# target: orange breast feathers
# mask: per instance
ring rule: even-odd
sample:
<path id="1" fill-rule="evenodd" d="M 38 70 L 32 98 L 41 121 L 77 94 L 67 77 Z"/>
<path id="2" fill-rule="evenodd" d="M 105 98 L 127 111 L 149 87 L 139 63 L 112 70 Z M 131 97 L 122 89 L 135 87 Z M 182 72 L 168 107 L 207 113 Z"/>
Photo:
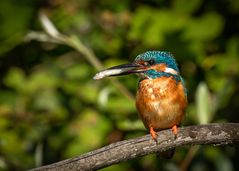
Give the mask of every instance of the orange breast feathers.
<path id="1" fill-rule="evenodd" d="M 187 103 L 187 99 L 184 88 L 181 82 L 177 82 L 173 77 L 161 77 L 154 79 L 145 79 L 140 81 L 136 99 L 136 105 L 139 115 L 143 122 L 146 128 L 150 128 L 151 127 L 156 130 L 160 130 L 170 128 L 175 125 L 179 125 L 184 116 Z"/>

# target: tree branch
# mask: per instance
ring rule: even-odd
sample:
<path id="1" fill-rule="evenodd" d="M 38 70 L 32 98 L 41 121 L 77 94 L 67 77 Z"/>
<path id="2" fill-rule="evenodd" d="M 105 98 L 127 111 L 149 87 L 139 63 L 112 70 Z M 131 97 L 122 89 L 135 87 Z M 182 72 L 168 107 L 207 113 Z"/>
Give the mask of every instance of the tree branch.
<path id="1" fill-rule="evenodd" d="M 33 169 L 31 171 L 40 171 L 47 170 L 56 171 L 79 170 L 83 171 L 90 170 L 94 170 L 109 166 L 115 164 L 152 153 L 168 150 L 172 148 L 189 145 L 198 145 L 211 144 L 218 145 L 235 144 L 239 143 L 239 123 L 226 123 L 222 124 L 212 124 L 204 125 L 190 126 L 182 128 L 179 128 L 179 133 L 176 139 L 170 130 L 165 130 L 158 132 L 158 144 L 148 135 L 128 140 L 126 140 L 111 144 L 105 147 L 86 153 L 74 158 L 72 158 L 55 163 L 45 166 Z"/>

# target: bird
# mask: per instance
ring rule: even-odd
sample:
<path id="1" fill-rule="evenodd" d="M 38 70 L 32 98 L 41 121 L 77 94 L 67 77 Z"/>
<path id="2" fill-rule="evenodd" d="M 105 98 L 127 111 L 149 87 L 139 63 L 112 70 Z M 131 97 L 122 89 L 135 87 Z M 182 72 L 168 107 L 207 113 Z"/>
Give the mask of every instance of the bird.
<path id="1" fill-rule="evenodd" d="M 178 66 L 174 57 L 172 53 L 165 51 L 148 51 L 138 55 L 133 62 L 112 67 L 97 73 L 94 77 L 95 81 L 106 77 L 124 75 L 133 74 L 137 74 L 140 78 L 138 84 L 137 92 L 136 97 L 136 107 L 139 115 L 144 125 L 149 131 L 153 140 L 157 142 L 157 135 L 156 131 L 158 131 L 171 128 L 173 135 L 177 136 L 178 132 L 178 127 L 183 119 L 184 117 L 187 105 L 187 90 L 183 79 L 180 73 Z"/>

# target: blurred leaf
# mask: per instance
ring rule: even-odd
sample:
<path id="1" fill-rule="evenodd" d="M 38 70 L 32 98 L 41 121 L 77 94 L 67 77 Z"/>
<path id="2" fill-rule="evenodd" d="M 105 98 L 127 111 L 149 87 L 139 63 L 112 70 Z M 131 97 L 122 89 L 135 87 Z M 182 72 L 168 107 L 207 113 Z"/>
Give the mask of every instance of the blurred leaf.
<path id="1" fill-rule="evenodd" d="M 80 80 L 87 79 L 88 79 L 90 75 L 89 76 L 90 72 L 90 68 L 89 65 L 82 63 L 83 64 L 78 64 L 71 66 L 70 67 L 66 69 L 65 74 L 68 79 Z"/>
<path id="2" fill-rule="evenodd" d="M 212 161 L 213 161 L 214 164 L 216 168 L 216 170 L 221 171 L 226 171 L 224 170 L 230 171 L 234 170 L 232 169 L 232 165 L 230 159 L 221 151 L 217 148 L 215 147 L 208 147 L 204 149 L 205 154 L 208 159 Z"/>
<path id="3" fill-rule="evenodd" d="M 230 11 L 231 11 L 236 14 L 238 13 L 239 9 L 239 2 L 237 1 L 230 1 L 229 5 L 230 7 Z"/>
<path id="4" fill-rule="evenodd" d="M 185 33 L 184 31 L 183 38 L 186 40 L 204 41 L 208 41 L 211 40 L 217 37 L 221 32 L 223 28 L 224 22 L 222 17 L 216 13 L 205 13 L 204 15 L 199 18 L 193 18 L 192 17 L 191 22 L 188 23 L 188 27 L 185 28 Z"/>
<path id="5" fill-rule="evenodd" d="M 115 117 L 124 117 L 130 114 L 131 113 L 133 112 L 131 111 L 136 111 L 135 106 L 135 104 L 130 100 L 120 97 L 110 97 L 110 100 L 109 98 L 108 103 L 105 110 L 106 110 L 111 113 L 116 114 L 118 115 L 112 115 Z"/>
<path id="6" fill-rule="evenodd" d="M 95 104 L 97 101 L 96 102 L 97 96 L 97 87 L 93 84 L 87 83 L 85 84 L 79 85 L 79 87 L 77 93 L 79 97 L 87 101 L 88 102 Z"/>
<path id="7" fill-rule="evenodd" d="M 4 80 L 4 83 L 8 86 L 16 90 L 17 91 L 21 92 L 22 91 L 27 87 L 25 87 L 26 83 L 26 80 L 25 75 L 21 69 L 17 68 L 12 68 L 8 73 Z"/>
<path id="8" fill-rule="evenodd" d="M 7 128 L 10 124 L 10 122 L 9 122 L 7 117 L 4 117 L 3 113 L 4 115 L 3 111 L 1 114 L 0 112 L 0 132 L 5 130 L 5 128 Z"/>
<path id="9" fill-rule="evenodd" d="M 106 106 L 108 102 L 108 98 L 110 93 L 110 89 L 111 88 L 107 87 L 101 90 L 99 95 L 98 102 L 101 107 L 106 107 Z"/>
<path id="10" fill-rule="evenodd" d="M 208 84 L 213 91 L 214 89 L 214 93 L 212 107 L 212 111 L 213 113 L 217 112 L 217 110 L 222 108 L 226 106 L 227 106 L 230 101 L 230 100 L 233 95 L 234 90 L 235 92 L 235 86 L 233 83 L 234 80 L 230 78 L 228 78 L 224 76 L 217 76 L 217 82 L 213 81 L 215 80 L 215 75 L 217 75 L 218 74 L 211 72 L 213 73 L 208 74 L 207 76 L 207 80 Z"/>
<path id="11" fill-rule="evenodd" d="M 227 47 L 226 45 L 227 51 L 227 55 L 228 55 L 233 58 L 238 58 L 239 52 L 239 37 L 234 37 L 230 39 L 227 41 Z M 237 61 L 238 63 L 238 60 Z"/>
<path id="12" fill-rule="evenodd" d="M 5 111 L 7 107 L 12 108 L 9 110 L 13 111 L 13 106 L 15 105 L 17 96 L 14 92 L 5 90 L 6 91 L 0 91 L 1 96 L 0 97 L 0 104 L 4 106 L 5 106 Z"/>
<path id="13" fill-rule="evenodd" d="M 43 145 L 41 142 L 38 144 L 37 145 L 35 153 L 35 157 L 36 167 L 40 167 L 42 165 L 43 155 Z"/>
<path id="14" fill-rule="evenodd" d="M 17 165 L 19 165 L 21 161 L 25 163 L 27 165 L 31 164 L 33 161 L 26 153 L 22 154 L 22 152 L 26 152 L 27 146 L 26 142 L 23 138 L 19 136 L 15 130 L 10 130 L 12 131 L 3 131 L 1 132 L 0 141 L 0 146 L 1 152 L 3 155 L 3 156 L 7 155 L 12 164 Z M 22 158 L 20 162 L 19 160 L 19 156 L 20 157 Z M 21 170 L 22 170 L 22 168 L 18 168 Z M 23 167 L 24 169 L 24 166 L 20 166 Z"/>
<path id="15" fill-rule="evenodd" d="M 1 0 L 0 11 L 0 19 L 1 17 L 0 23 L 1 27 L 0 38 L 0 55 L 9 50 L 21 42 L 23 38 L 25 33 L 28 31 L 28 27 L 30 23 L 30 21 L 32 17 L 34 8 L 32 8 L 30 4 L 34 4 L 35 3 L 30 3 L 30 1 L 26 2 L 27 1 L 19 3 L 18 1 L 10 0 Z"/>
<path id="16" fill-rule="evenodd" d="M 49 89 L 45 89 L 44 91 L 44 89 L 37 93 L 35 100 L 34 98 L 33 102 L 33 108 L 37 111 L 47 111 L 51 112 L 56 110 L 58 109 L 60 105 L 59 101 L 59 97 L 57 96 L 56 92 L 53 91 Z"/>
<path id="17" fill-rule="evenodd" d="M 219 171 L 225 171 L 225 170 L 229 171 L 233 171 L 233 168 L 231 160 L 223 154 L 221 152 L 220 155 L 216 157 L 212 158 L 214 159 L 214 162 L 216 166 L 216 170 Z"/>
<path id="18" fill-rule="evenodd" d="M 113 165 L 99 170 L 104 171 L 116 171 L 129 170 L 130 167 L 129 164 L 125 163 L 123 163 L 119 164 Z"/>
<path id="19" fill-rule="evenodd" d="M 176 12 L 184 13 L 188 14 L 186 13 L 192 13 L 199 9 L 203 1 L 201 0 L 194 0 L 190 1 L 184 0 L 177 0 L 173 1 L 173 7 Z M 186 4 L 188 5 L 185 5 Z"/>
<path id="20" fill-rule="evenodd" d="M 148 20 L 151 15 L 150 14 L 151 12 L 150 8 L 144 7 L 142 7 L 138 9 L 134 15 L 132 19 L 132 24 L 131 29 L 128 36 L 129 38 L 135 40 L 133 39 L 137 39 L 141 37 L 140 36 L 143 30 L 147 29 L 147 24 L 153 22 L 149 20 Z"/>
<path id="21" fill-rule="evenodd" d="M 27 92 L 32 93 L 36 92 L 38 90 L 51 88 L 55 88 L 58 84 L 58 79 L 53 73 L 46 70 L 42 71 L 39 70 L 31 74 L 29 80 L 28 78 L 28 82 L 25 87 Z"/>
<path id="22" fill-rule="evenodd" d="M 81 111 L 81 113 L 77 119 L 72 123 L 69 131 L 71 131 L 76 136 L 74 141 L 72 141 L 65 152 L 66 157 L 67 156 L 77 155 L 79 154 L 100 146 L 100 144 L 104 143 L 105 142 L 105 138 L 107 134 L 111 128 L 111 124 L 107 118 L 101 115 L 100 115 L 95 111 L 91 109 L 86 109 L 88 110 Z"/>
<path id="23" fill-rule="evenodd" d="M 140 119 L 139 117 L 138 120 L 134 121 L 126 120 L 128 119 L 124 120 L 126 119 L 120 121 L 117 123 L 117 127 L 121 130 L 129 131 L 132 130 L 145 130 L 145 128 L 141 120 Z"/>
<path id="24" fill-rule="evenodd" d="M 141 7 L 141 9 L 140 7 L 134 16 L 133 16 L 131 29 L 128 36 L 130 39 L 135 40 L 139 39 L 140 40 L 145 44 L 147 44 L 151 46 L 159 46 L 163 44 L 165 40 L 164 40 L 167 33 L 171 33 L 171 32 L 179 30 L 183 27 L 187 20 L 185 17 L 177 18 L 176 14 L 172 13 L 171 11 L 165 10 L 161 10 L 151 9 L 148 7 Z M 150 14 L 154 13 L 154 15 Z"/>
<path id="25" fill-rule="evenodd" d="M 210 101 L 210 96 L 209 91 L 207 85 L 203 82 L 201 82 L 198 86 L 198 87 L 196 91 L 196 108 L 198 120 L 199 124 L 205 124 L 210 122 L 212 118 L 211 117 L 211 107 L 209 99 Z"/>

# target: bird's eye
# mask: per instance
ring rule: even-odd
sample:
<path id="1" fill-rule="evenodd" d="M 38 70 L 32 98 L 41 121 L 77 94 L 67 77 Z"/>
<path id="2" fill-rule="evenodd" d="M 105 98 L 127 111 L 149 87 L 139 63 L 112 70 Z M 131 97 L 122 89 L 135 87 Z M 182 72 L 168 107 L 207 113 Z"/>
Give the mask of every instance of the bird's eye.
<path id="1" fill-rule="evenodd" d="M 153 65 L 155 64 L 155 61 L 152 59 L 148 61 L 148 64 Z"/>

